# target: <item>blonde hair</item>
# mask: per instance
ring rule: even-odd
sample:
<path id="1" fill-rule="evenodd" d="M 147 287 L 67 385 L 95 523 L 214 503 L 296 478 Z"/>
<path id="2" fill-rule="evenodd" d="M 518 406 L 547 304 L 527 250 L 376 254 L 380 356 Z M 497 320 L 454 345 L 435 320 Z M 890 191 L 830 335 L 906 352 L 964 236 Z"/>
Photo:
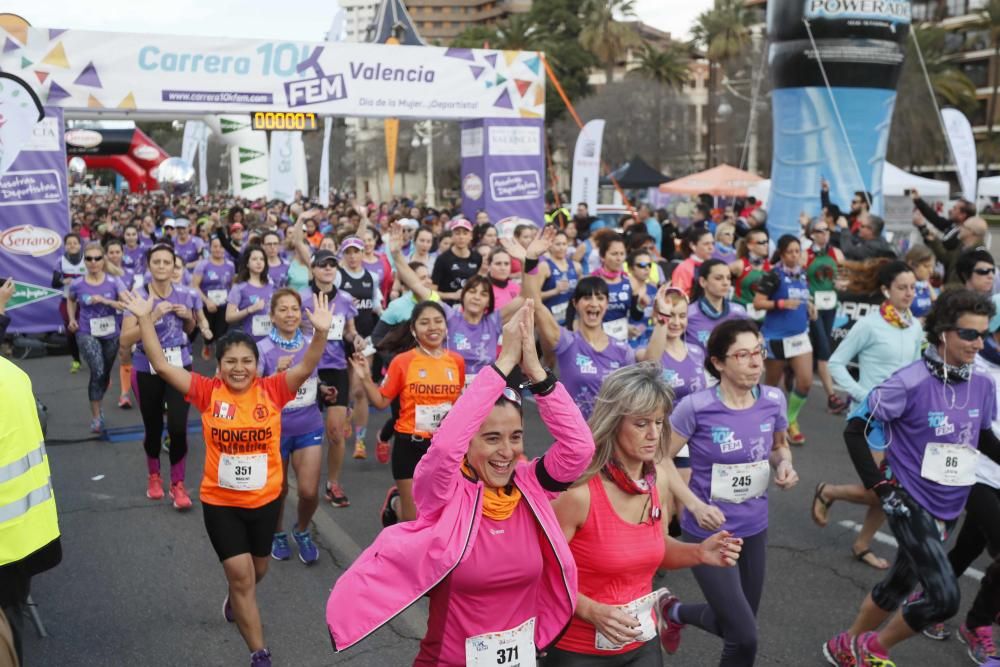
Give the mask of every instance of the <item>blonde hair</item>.
<path id="1" fill-rule="evenodd" d="M 670 428 L 667 419 L 672 412 L 674 397 L 672 389 L 665 383 L 660 365 L 654 362 L 646 361 L 618 369 L 606 377 L 595 400 L 594 408 L 588 423 L 596 445 L 595 454 L 589 466 L 574 486 L 584 485 L 605 467 L 613 456 L 621 424 L 626 417 L 651 414 L 662 409 L 665 419 L 658 447 L 657 462 L 667 456 L 670 436 Z"/>
<path id="2" fill-rule="evenodd" d="M 716 239 L 724 233 L 729 232 L 735 234 L 736 227 L 733 223 L 729 222 L 724 222 L 717 225 L 715 235 Z"/>

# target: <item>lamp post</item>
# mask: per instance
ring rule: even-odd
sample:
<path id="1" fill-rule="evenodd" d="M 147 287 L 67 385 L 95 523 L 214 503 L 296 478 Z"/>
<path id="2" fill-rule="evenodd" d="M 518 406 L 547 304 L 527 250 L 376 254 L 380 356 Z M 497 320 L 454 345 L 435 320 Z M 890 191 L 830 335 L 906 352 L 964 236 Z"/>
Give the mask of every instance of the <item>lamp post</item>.
<path id="1" fill-rule="evenodd" d="M 414 135 L 411 141 L 411 147 L 415 149 L 422 145 L 426 147 L 426 168 L 427 174 L 425 192 L 425 202 L 428 207 L 436 207 L 436 189 L 434 179 L 434 166 L 433 139 L 443 131 L 443 127 L 429 120 L 414 123 L 413 127 Z"/>

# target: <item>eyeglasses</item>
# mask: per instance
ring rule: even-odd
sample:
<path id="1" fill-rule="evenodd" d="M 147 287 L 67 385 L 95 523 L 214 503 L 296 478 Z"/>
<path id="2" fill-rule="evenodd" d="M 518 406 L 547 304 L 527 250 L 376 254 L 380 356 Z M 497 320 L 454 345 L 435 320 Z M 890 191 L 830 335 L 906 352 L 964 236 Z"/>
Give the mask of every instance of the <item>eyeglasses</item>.
<path id="1" fill-rule="evenodd" d="M 103 255 L 99 256 L 86 256 L 84 257 L 85 261 L 90 262 L 96 262 L 100 261 L 104 259 Z"/>
<path id="2" fill-rule="evenodd" d="M 646 262 L 636 262 L 634 265 L 635 268 L 646 269 L 650 267 L 652 263 Z"/>
<path id="3" fill-rule="evenodd" d="M 989 330 L 980 331 L 970 328 L 957 328 L 952 329 L 961 340 L 968 342 L 974 342 L 978 337 L 984 341 L 988 338 L 990 334 Z"/>
<path id="4" fill-rule="evenodd" d="M 746 363 L 753 359 L 766 360 L 768 355 L 766 347 L 764 345 L 760 345 L 754 350 L 749 350 L 743 349 L 726 355 L 726 357 L 732 357 L 737 359 L 741 363 Z"/>
<path id="5" fill-rule="evenodd" d="M 818 227 L 813 229 L 813 233 L 824 233 L 829 232 L 829 229 L 824 227 L 825 228 L 818 228 Z"/>
<path id="6" fill-rule="evenodd" d="M 749 241 L 750 244 L 755 245 L 767 245 L 768 241 L 766 240 L 756 240 L 754 241 Z"/>
<path id="7" fill-rule="evenodd" d="M 522 398 L 520 394 L 516 391 L 510 387 L 504 387 L 502 394 L 502 397 L 520 406 L 521 406 L 522 402 Z"/>
<path id="8" fill-rule="evenodd" d="M 994 266 L 990 268 L 977 268 L 973 269 L 973 274 L 984 276 L 989 275 L 993 275 L 996 270 Z"/>

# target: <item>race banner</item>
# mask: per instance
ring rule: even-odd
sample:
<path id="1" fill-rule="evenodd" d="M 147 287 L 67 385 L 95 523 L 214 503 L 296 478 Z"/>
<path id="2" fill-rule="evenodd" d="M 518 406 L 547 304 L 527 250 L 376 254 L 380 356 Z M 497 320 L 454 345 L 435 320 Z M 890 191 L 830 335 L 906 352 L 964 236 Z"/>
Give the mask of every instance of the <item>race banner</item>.
<path id="1" fill-rule="evenodd" d="M 462 124 L 461 136 L 462 212 L 469 219 L 473 221 L 478 210 L 485 210 L 496 225 L 505 220 L 511 224 L 533 223 L 540 226 L 544 223 L 544 184 L 543 121 L 533 119 L 511 120 L 487 119 L 479 121 L 467 121 Z"/>
<path id="2" fill-rule="evenodd" d="M 44 118 L 32 128 L 30 142 L 24 146 L 8 171 L 0 177 L 0 279 L 14 277 L 15 292 L 8 310 L 12 321 L 8 331 L 14 333 L 39 333 L 59 330 L 63 324 L 58 308 L 61 291 L 51 288 L 52 275 L 58 264 L 63 246 L 63 237 L 69 230 L 68 190 L 66 180 L 66 152 L 64 140 L 62 110 L 47 106 Z"/>
<path id="3" fill-rule="evenodd" d="M 0 32 L 4 37 L 0 68 L 29 82 L 45 104 L 76 110 L 122 109 L 158 112 L 228 114 L 292 109 L 326 115 L 382 117 L 449 118 L 544 118 L 545 80 L 539 52 L 405 46 L 359 43 L 301 42 L 120 33 L 10 26 Z"/>
<path id="4" fill-rule="evenodd" d="M 946 138 L 955 163 L 959 182 L 962 192 L 962 196 L 968 201 L 975 202 L 977 198 L 977 151 L 972 129 L 969 121 L 965 114 L 955 108 L 946 108 L 941 110 L 941 117 L 946 130 Z"/>
<path id="5" fill-rule="evenodd" d="M 571 199 L 573 205 L 586 202 L 590 211 L 596 211 L 598 202 L 599 180 L 599 172 L 603 134 L 605 123 L 603 119 L 590 120 L 581 130 L 575 146 L 572 176 Z"/>

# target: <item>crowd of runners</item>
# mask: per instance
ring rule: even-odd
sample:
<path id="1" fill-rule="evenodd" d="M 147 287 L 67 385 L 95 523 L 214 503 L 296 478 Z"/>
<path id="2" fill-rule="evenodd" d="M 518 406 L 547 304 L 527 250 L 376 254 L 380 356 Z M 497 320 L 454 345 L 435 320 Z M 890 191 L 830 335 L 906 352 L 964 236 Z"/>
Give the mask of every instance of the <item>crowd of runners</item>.
<path id="1" fill-rule="evenodd" d="M 801 235 L 769 236 L 766 212 L 750 199 L 716 211 L 703 202 L 683 222 L 644 206 L 610 226 L 579 204 L 574 213 L 555 203 L 536 224 L 502 225 L 481 211 L 474 219 L 401 201 L 376 204 L 335 197 L 329 206 L 238 201 L 227 197 L 79 196 L 53 285 L 65 289 L 62 307 L 75 374 L 86 365 L 89 426 L 96 435 L 105 432 L 104 409 L 139 409 L 147 477 L 135 490 L 184 512 L 192 508 L 187 469 L 189 408 L 200 412 L 206 453 L 198 497 L 207 533 L 227 578 L 222 613 L 241 632 L 256 667 L 272 664 L 254 591 L 272 560 L 318 561 L 310 523 L 321 501 L 348 508 L 352 481 L 344 459 L 374 457 L 391 475 L 379 514 L 383 531 L 333 585 L 326 618 L 335 650 L 348 650 L 426 594 L 430 617 L 415 665 L 661 665 L 663 652 L 678 654 L 687 625 L 720 638 L 720 666 L 753 665 L 757 655 L 757 612 L 766 581 L 769 493 L 799 483 L 793 457 L 821 436 L 803 431 L 798 418 L 818 377 L 830 412 L 846 416 L 842 435 L 830 434 L 858 471 L 855 480 L 819 481 L 811 498 L 813 520 L 825 527 L 837 500 L 864 506 L 865 518 L 853 554 L 885 576 L 861 603 L 856 617 L 831 611 L 831 639 L 816 650 L 833 666 L 889 666 L 891 648 L 916 633 L 947 640 L 952 618 L 970 659 L 984 665 L 996 652 L 992 632 L 1000 611 L 1000 421 L 996 383 L 1000 376 L 1000 324 L 994 259 L 982 247 L 986 225 L 964 201 L 942 217 L 915 195 L 915 225 L 925 241 L 897 257 L 860 192 L 845 215 L 823 195 L 824 214 L 802 221 Z M 541 458 L 524 458 L 524 403 L 531 399 L 555 441 Z M 833 345 L 838 296 L 849 291 L 878 304 Z M 703 597 L 683 600 L 653 584 L 656 571 L 691 567 Z M 960 602 L 957 577 L 986 550 L 993 559 L 970 606 Z M 872 553 L 871 538 L 885 522 L 900 545 L 892 557 Z M 284 507 L 290 470 L 297 483 L 297 507 Z M 950 552 L 944 541 L 961 527 Z"/>

